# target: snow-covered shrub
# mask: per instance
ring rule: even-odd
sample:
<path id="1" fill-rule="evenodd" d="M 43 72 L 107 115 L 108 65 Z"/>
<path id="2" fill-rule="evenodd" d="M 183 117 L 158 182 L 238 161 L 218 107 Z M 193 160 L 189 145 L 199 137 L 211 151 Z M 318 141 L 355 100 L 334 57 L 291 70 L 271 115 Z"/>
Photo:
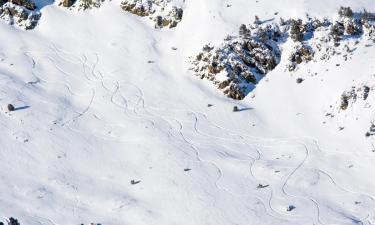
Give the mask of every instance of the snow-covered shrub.
<path id="1" fill-rule="evenodd" d="M 176 27 L 179 22 L 181 22 L 183 15 L 182 3 L 180 1 L 162 0 L 125 0 L 120 4 L 123 10 L 142 17 L 149 17 L 150 20 L 153 21 L 155 28 L 162 28 L 166 27 L 171 28 Z"/>
<path id="2" fill-rule="evenodd" d="M 78 4 L 78 8 L 84 10 L 95 8 L 99 8 L 104 1 L 105 0 L 80 0 Z"/>
<path id="3" fill-rule="evenodd" d="M 16 219 L 12 217 L 10 218 L 9 219 L 8 225 L 20 225 L 20 224 L 17 219 Z"/>
<path id="4" fill-rule="evenodd" d="M 60 2 L 60 6 L 61 5 L 64 7 L 69 7 L 73 6 L 76 1 L 77 0 L 63 0 Z"/>
<path id="5" fill-rule="evenodd" d="M 297 65 L 302 63 L 304 62 L 306 63 L 312 60 L 314 56 L 314 51 L 311 46 L 310 46 L 302 44 L 295 46 L 294 49 L 289 57 L 289 62 L 290 62 L 288 66 L 289 71 L 292 71 L 296 69 Z"/>
<path id="6" fill-rule="evenodd" d="M 338 14 L 339 16 L 338 20 L 333 23 L 330 34 L 334 39 L 337 42 L 341 41 L 344 35 L 352 36 L 353 35 L 360 35 L 362 32 L 362 18 L 354 17 L 354 14 L 350 7 L 341 7 Z"/>
<path id="7" fill-rule="evenodd" d="M 297 20 L 291 20 L 290 23 L 290 35 L 293 41 L 298 42 L 299 42 L 303 41 L 304 37 L 305 27 L 303 24 L 301 19 Z"/>
<path id="8" fill-rule="evenodd" d="M 349 7 L 345 7 L 341 6 L 338 13 L 340 17 L 351 18 L 353 17 L 353 12 L 351 8 Z"/>
<path id="9" fill-rule="evenodd" d="M 366 38 L 367 38 L 374 41 L 375 43 L 375 14 L 371 13 L 370 13 L 365 10 L 362 15 L 361 18 L 361 22 L 363 25 L 363 32 Z"/>
<path id="10" fill-rule="evenodd" d="M 345 32 L 345 28 L 343 23 L 336 21 L 331 27 L 329 35 L 332 36 L 335 41 L 338 42 L 342 39 L 342 35 L 343 36 Z"/>
<path id="11" fill-rule="evenodd" d="M 76 8 L 79 10 L 87 10 L 100 7 L 104 1 L 105 0 L 63 0 L 59 3 L 64 7 L 66 7 L 72 9 Z"/>

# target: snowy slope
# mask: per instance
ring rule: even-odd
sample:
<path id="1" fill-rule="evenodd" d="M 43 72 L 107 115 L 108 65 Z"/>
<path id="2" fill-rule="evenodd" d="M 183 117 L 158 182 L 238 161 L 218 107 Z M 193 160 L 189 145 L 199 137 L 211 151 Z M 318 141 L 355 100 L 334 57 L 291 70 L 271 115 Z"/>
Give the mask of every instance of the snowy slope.
<path id="1" fill-rule="evenodd" d="M 0 116 L 1 131 L 0 170 L 0 222 L 12 216 L 18 219 L 21 225 L 53 224 L 58 225 L 99 223 L 106 225 L 194 224 L 198 225 L 295 224 L 360 224 L 369 225 L 375 223 L 375 182 L 373 176 L 375 156 L 374 139 L 365 135 L 374 119 L 373 107 L 375 96 L 371 91 L 367 102 L 357 102 L 344 112 L 330 108 L 338 106 L 342 93 L 359 84 L 374 85 L 375 65 L 375 51 L 372 43 L 361 41 L 349 62 L 335 56 L 328 62 L 310 62 L 295 72 L 285 71 L 287 55 L 283 55 L 279 66 L 260 81 L 255 90 L 241 102 L 227 98 L 211 84 L 194 76 L 190 68 L 189 57 L 195 56 L 206 43 L 220 44 L 227 35 L 237 33 L 239 25 L 252 23 L 256 14 L 263 19 L 313 16 L 335 18 L 340 5 L 351 6 L 356 12 L 365 9 L 375 13 L 375 2 L 368 0 L 283 0 L 188 0 L 184 2 L 184 18 L 175 29 L 155 29 L 152 21 L 124 12 L 120 7 L 121 1 L 115 0 L 103 3 L 101 8 L 85 11 L 66 10 L 56 3 L 42 7 L 42 16 L 35 30 L 26 31 L 0 22 L 0 98 L 2 109 Z M 6 109 L 10 102 L 18 109 L 9 113 Z M 232 113 L 235 104 L 243 111 Z M 301 84 L 296 84 L 296 79 L 301 77 L 305 79 Z M 141 182 L 132 186 L 131 180 Z M 334 118 L 325 115 L 333 112 Z"/>

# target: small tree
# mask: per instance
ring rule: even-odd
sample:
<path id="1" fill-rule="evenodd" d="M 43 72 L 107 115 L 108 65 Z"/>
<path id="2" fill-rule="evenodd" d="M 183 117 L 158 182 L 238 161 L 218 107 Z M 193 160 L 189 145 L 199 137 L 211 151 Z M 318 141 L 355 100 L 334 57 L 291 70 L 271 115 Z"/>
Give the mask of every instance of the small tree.
<path id="1" fill-rule="evenodd" d="M 340 7 L 338 14 L 339 12 L 339 16 L 348 18 L 352 18 L 353 16 L 353 12 L 351 8 L 349 7 Z"/>
<path id="2" fill-rule="evenodd" d="M 239 29 L 239 36 L 244 39 L 246 39 L 250 38 L 251 34 L 251 31 L 247 28 L 245 24 L 242 24 Z"/>
<path id="3" fill-rule="evenodd" d="M 299 42 L 303 41 L 304 35 L 303 30 L 304 32 L 303 23 L 302 25 L 302 20 L 298 19 L 300 20 L 291 20 L 290 34 L 293 41 L 298 42 Z"/>

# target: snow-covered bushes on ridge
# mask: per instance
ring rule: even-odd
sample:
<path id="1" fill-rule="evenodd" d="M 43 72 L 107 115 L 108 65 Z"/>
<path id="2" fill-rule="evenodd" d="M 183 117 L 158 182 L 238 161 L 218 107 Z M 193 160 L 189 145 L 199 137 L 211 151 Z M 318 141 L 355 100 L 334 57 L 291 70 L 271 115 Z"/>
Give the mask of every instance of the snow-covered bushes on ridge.
<path id="1" fill-rule="evenodd" d="M 142 17 L 147 17 L 154 22 L 156 28 L 162 28 L 166 27 L 171 28 L 176 27 L 179 22 L 181 22 L 183 14 L 182 3 L 181 1 L 163 0 L 125 0 L 120 4 L 123 10 Z"/>
<path id="2" fill-rule="evenodd" d="M 30 0 L 12 0 L 10 1 L 0 1 L 0 18 L 8 23 L 8 24 L 13 25 L 26 29 L 34 29 L 37 24 L 42 14 L 37 10 L 35 3 Z"/>
<path id="3" fill-rule="evenodd" d="M 241 25 L 239 31 L 239 35 L 230 37 L 224 40 L 223 44 L 217 47 L 205 46 L 195 59 L 191 61 L 195 74 L 211 81 L 229 97 L 240 100 L 253 90 L 260 79 L 279 64 L 281 57 L 280 45 L 287 41 L 291 43 L 291 50 L 288 54 L 286 66 L 289 71 L 297 70 L 299 66 L 314 60 L 328 60 L 334 55 L 342 55 L 346 61 L 349 54 L 353 54 L 355 46 L 362 37 L 375 42 L 375 15 L 367 12 L 355 13 L 349 8 L 341 7 L 339 11 L 337 20 L 319 19 L 308 18 L 304 21 L 300 19 L 296 20 L 292 19 L 285 20 L 281 18 L 279 23 L 269 22 L 264 23 L 259 20 L 249 26 Z"/>

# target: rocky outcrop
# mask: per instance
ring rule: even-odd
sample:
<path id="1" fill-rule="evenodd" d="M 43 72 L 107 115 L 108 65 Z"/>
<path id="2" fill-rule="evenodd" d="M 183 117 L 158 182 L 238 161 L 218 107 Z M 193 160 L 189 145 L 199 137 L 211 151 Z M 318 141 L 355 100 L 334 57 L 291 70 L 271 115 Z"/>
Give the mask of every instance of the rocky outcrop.
<path id="1" fill-rule="evenodd" d="M 291 19 L 280 23 L 283 30 L 288 30 L 290 37 L 293 41 L 295 43 L 289 57 L 289 63 L 286 67 L 291 71 L 298 69 L 298 65 L 302 63 L 307 63 L 315 59 L 327 61 L 334 55 L 341 55 L 346 61 L 356 48 L 355 46 L 362 37 L 375 41 L 375 28 L 374 24 L 375 18 L 374 14 L 369 13 L 365 11 L 364 12 L 354 13 L 349 7 L 341 7 L 338 13 L 338 19 L 333 21 L 325 19 L 322 20 L 309 18 L 305 21 Z M 351 40 L 358 40 L 356 41 L 349 41 Z"/>
<path id="2" fill-rule="evenodd" d="M 0 8 L 0 18 L 8 23 L 8 24 L 17 26 L 28 30 L 29 29 L 34 29 L 38 22 L 41 17 L 41 13 L 38 11 L 36 6 L 32 1 L 28 0 L 12 0 L 10 1 L 3 1 L 3 3 Z"/>
<path id="3" fill-rule="evenodd" d="M 342 110 L 344 110 L 348 109 L 349 106 L 353 104 L 358 100 L 356 99 L 362 99 L 360 100 L 366 101 L 369 96 L 371 89 L 369 86 L 365 85 L 359 85 L 361 86 L 353 87 L 352 88 L 352 89 L 348 91 L 345 91 L 341 96 L 340 107 L 338 107 Z"/>
<path id="4" fill-rule="evenodd" d="M 297 70 L 299 66 L 309 63 L 310 61 L 321 60 L 328 61 L 333 55 L 341 55 L 346 61 L 356 48 L 355 46 L 362 37 L 375 42 L 375 15 L 367 12 L 354 13 L 350 8 L 340 7 L 338 19 L 333 21 L 308 18 L 306 20 L 296 19 L 285 20 L 280 17 L 280 22 L 276 23 L 271 22 L 265 23 L 256 17 L 255 22 L 249 26 L 241 25 L 239 29 L 239 35 L 231 36 L 224 40 L 223 44 L 217 47 L 205 46 L 202 51 L 191 62 L 193 66 L 192 69 L 196 75 L 211 81 L 230 98 L 241 100 L 252 90 L 262 77 L 272 70 L 279 64 L 281 56 L 280 45 L 286 42 L 290 42 L 291 47 L 286 50 L 288 53 L 286 67 L 290 72 Z"/>
<path id="5" fill-rule="evenodd" d="M 275 68 L 280 61 L 280 54 L 279 43 L 283 37 L 278 25 L 274 24 L 260 25 L 255 24 L 249 27 L 242 25 L 239 31 L 239 35 L 226 38 L 222 46 L 214 48 L 215 47 L 205 46 L 202 51 L 192 62 L 193 66 L 192 70 L 202 79 L 207 79 L 211 81 L 226 95 L 231 98 L 239 100 L 243 99 L 267 73 Z"/>
<path id="6" fill-rule="evenodd" d="M 176 3 L 169 0 L 125 0 L 121 3 L 121 7 L 123 10 L 141 17 L 148 17 L 154 23 L 154 27 L 159 29 L 164 28 L 172 28 L 176 27 L 179 22 L 181 22 L 183 15 L 182 3 Z"/>
<path id="7" fill-rule="evenodd" d="M 36 7 L 35 3 L 29 0 L 10 0 L 9 2 L 19 6 L 22 6 L 29 10 L 35 10 L 36 8 Z"/>

